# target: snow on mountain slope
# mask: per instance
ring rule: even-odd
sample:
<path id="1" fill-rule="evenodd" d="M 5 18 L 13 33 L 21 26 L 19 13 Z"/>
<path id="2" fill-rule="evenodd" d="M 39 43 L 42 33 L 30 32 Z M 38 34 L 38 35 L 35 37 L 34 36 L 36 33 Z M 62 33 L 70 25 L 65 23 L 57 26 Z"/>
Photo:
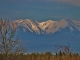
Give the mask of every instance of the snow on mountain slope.
<path id="1" fill-rule="evenodd" d="M 45 30 L 48 26 L 49 28 L 51 24 L 52 26 L 55 22 L 51 20 L 49 20 L 44 22 L 38 23 L 40 28 L 43 30 Z"/>
<path id="2" fill-rule="evenodd" d="M 19 26 L 23 27 L 24 32 L 25 31 L 30 30 L 28 31 L 34 32 L 38 34 L 46 34 L 44 33 L 49 34 L 51 33 L 52 34 L 63 29 L 67 27 L 71 30 L 69 31 L 74 31 L 75 29 L 79 31 L 80 31 L 80 21 L 78 21 L 67 19 L 69 20 L 63 19 L 59 21 L 56 21 L 50 20 L 43 22 L 39 22 L 28 19 L 24 19 L 26 20 L 17 20 L 13 21 L 17 27 L 21 27 Z"/>
<path id="3" fill-rule="evenodd" d="M 48 34 L 51 32 L 52 28 L 57 21 L 48 20 L 48 21 L 38 23 L 39 28 L 43 31 Z"/>
<path id="4" fill-rule="evenodd" d="M 76 21 L 75 20 L 71 21 L 73 22 L 76 29 L 80 31 L 80 21 Z"/>
<path id="5" fill-rule="evenodd" d="M 24 20 L 18 20 L 12 21 L 17 25 L 15 26 L 19 26 L 17 27 L 21 26 L 25 29 L 23 30 L 27 30 L 27 29 L 32 32 L 36 32 L 36 33 L 40 34 L 40 30 L 39 30 L 37 25 L 36 22 L 35 22 L 31 20 L 28 19 Z"/>

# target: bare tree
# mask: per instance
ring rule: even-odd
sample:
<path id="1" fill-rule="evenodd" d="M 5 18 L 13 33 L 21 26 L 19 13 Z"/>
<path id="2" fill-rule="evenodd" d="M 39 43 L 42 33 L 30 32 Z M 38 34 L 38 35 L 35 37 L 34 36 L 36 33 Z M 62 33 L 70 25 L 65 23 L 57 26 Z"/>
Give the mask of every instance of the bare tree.
<path id="1" fill-rule="evenodd" d="M 69 44 L 67 45 L 62 45 L 56 44 L 58 45 L 54 45 L 54 49 L 56 53 L 59 53 L 61 50 L 62 53 L 69 54 L 71 51 L 72 53 L 72 51 Z"/>
<path id="2" fill-rule="evenodd" d="M 19 41 L 17 36 L 16 38 L 16 32 L 17 28 L 14 23 L 12 23 L 6 20 L 2 20 L 1 18 L 0 23 L 0 54 L 4 55 L 3 56 L 3 59 L 6 60 L 18 60 L 20 56 L 17 58 L 17 56 L 18 54 L 23 53 L 24 53 L 24 50 L 21 44 L 20 45 L 20 41 Z M 16 58 L 14 58 L 15 56 Z"/>

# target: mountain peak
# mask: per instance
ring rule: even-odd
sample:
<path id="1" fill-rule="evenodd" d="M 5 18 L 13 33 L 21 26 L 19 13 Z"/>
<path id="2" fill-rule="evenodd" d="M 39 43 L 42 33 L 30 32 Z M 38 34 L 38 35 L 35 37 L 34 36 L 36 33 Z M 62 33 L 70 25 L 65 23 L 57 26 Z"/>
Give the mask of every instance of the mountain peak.
<path id="1" fill-rule="evenodd" d="M 50 23 L 55 22 L 53 20 L 49 20 L 44 22 L 49 22 Z"/>

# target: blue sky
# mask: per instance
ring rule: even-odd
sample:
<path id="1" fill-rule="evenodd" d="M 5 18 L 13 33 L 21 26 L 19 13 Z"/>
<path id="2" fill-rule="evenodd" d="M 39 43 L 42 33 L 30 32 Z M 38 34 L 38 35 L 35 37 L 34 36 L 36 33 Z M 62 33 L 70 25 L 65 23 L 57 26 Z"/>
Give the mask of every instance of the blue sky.
<path id="1" fill-rule="evenodd" d="M 43 21 L 51 19 L 52 20 L 68 19 L 70 18 L 76 20 L 80 20 L 80 0 L 0 0 L 0 18 L 12 20 L 10 21 L 14 20 L 19 19 L 30 19 L 38 21 Z"/>

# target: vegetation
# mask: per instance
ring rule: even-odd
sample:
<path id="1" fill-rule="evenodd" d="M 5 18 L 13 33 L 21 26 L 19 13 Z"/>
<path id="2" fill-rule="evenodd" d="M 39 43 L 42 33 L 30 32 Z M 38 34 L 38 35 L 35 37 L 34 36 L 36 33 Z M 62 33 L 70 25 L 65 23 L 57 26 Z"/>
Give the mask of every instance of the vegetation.
<path id="1" fill-rule="evenodd" d="M 37 53 L 27 54 L 26 57 L 27 55 L 26 60 L 80 60 L 80 56 L 77 54 L 70 54 L 72 55 L 68 54 L 64 54 L 60 52 L 60 54 L 54 55 L 50 52 L 45 52 L 47 53 Z M 63 55 L 60 55 L 61 54 Z"/>
<path id="2" fill-rule="evenodd" d="M 11 23 L 7 20 L 2 20 L 1 18 L 0 23 L 0 60 L 17 60 L 20 59 L 21 56 L 17 56 L 24 53 L 24 50 L 21 44 L 20 43 L 20 42 L 16 36 L 16 34 L 15 36 L 17 28 L 15 27 L 14 23 Z M 15 59 L 15 58 L 16 58 L 17 59 Z"/>
<path id="3" fill-rule="evenodd" d="M 16 60 L 20 60 L 80 60 L 80 55 L 74 53 L 74 54 L 69 53 L 71 54 L 67 54 L 61 53 L 61 52 L 55 55 L 50 52 L 45 52 L 47 53 L 37 53 L 25 54 L 27 55 L 23 54 L 25 55 L 21 54 L 16 55 L 15 59 L 11 59 L 11 60 L 15 60 L 17 59 L 16 58 L 21 56 L 21 58 Z M 1 54 L 0 55 L 0 60 L 3 60 L 3 58 Z M 9 56 L 13 57 L 15 56 L 11 55 Z"/>

